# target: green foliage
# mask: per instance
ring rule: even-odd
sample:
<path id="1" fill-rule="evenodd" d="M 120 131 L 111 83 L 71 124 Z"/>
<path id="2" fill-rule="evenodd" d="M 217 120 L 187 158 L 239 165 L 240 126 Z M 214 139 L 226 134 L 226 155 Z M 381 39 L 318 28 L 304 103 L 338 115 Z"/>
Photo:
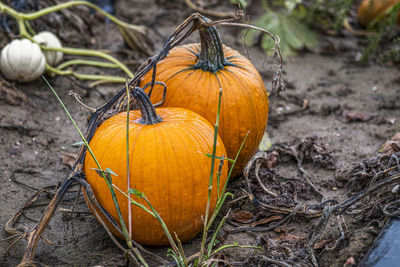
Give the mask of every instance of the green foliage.
<path id="1" fill-rule="evenodd" d="M 379 56 L 379 60 L 381 63 L 390 62 L 400 63 L 400 37 L 398 37 L 393 40 L 392 47 L 389 48 L 388 51 L 385 52 L 380 55 Z"/>
<path id="2" fill-rule="evenodd" d="M 297 6 L 297 5 L 302 3 L 302 0 L 285 0 L 283 4 L 288 11 L 290 12 L 294 10 Z"/>
<path id="3" fill-rule="evenodd" d="M 368 30 L 376 30 L 376 33 L 373 35 L 368 37 L 369 43 L 363 52 L 361 57 L 359 63 L 363 64 L 367 62 L 370 58 L 378 58 L 381 63 L 387 62 L 389 61 L 398 62 L 400 58 L 399 55 L 399 48 L 400 38 L 396 36 L 399 33 L 396 30 L 396 25 L 398 14 L 400 10 L 400 3 L 393 6 L 388 12 L 387 16 L 383 16 L 377 19 L 369 25 Z M 386 52 L 381 52 L 386 49 Z"/>
<path id="4" fill-rule="evenodd" d="M 319 0 L 315 1 L 310 1 L 311 3 L 307 10 L 309 10 L 307 18 L 307 23 L 310 24 L 317 22 L 328 28 L 332 28 L 336 33 L 342 26 L 343 20 L 345 19 L 353 5 L 354 0 L 334 0 L 336 1 L 328 0 Z"/>
<path id="5" fill-rule="evenodd" d="M 80 142 L 76 142 L 72 144 L 65 146 L 61 147 L 60 151 L 61 150 L 65 150 L 72 147 L 78 147 L 85 144 L 84 143 L 83 141 L 82 141 L 78 141 Z"/>
<path id="6" fill-rule="evenodd" d="M 218 156 L 213 156 L 213 155 L 209 153 L 205 153 L 205 157 L 206 156 L 210 158 L 215 157 L 217 159 L 222 160 L 226 160 L 232 163 L 234 162 L 234 160 L 226 157 Z"/>
<path id="7" fill-rule="evenodd" d="M 245 9 L 246 8 L 248 4 L 246 0 L 231 0 L 229 1 L 233 4 L 237 4 L 239 5 L 241 9 Z"/>
<path id="8" fill-rule="evenodd" d="M 175 263 L 177 267 L 186 267 L 187 265 L 184 260 L 171 249 L 169 247 L 167 254 L 167 256 L 172 258 Z"/>
<path id="9" fill-rule="evenodd" d="M 136 189 L 130 188 L 127 193 L 130 194 L 134 195 L 140 198 L 144 198 L 145 194 L 144 193 L 139 191 Z"/>
<path id="10" fill-rule="evenodd" d="M 258 19 L 252 22 L 253 25 L 263 28 L 278 36 L 280 39 L 280 45 L 281 51 L 284 56 L 295 54 L 297 50 L 305 48 L 311 48 L 317 44 L 318 42 L 317 34 L 312 31 L 303 23 L 301 21 L 305 14 L 305 9 L 301 8 L 296 8 L 298 4 L 302 0 L 287 0 L 280 3 L 286 8 L 279 11 L 273 11 L 264 0 L 263 5 L 266 13 Z M 245 45 L 253 45 L 257 38 L 263 49 L 270 53 L 273 53 L 274 44 L 272 39 L 265 36 L 260 36 L 260 32 L 253 30 L 244 33 Z"/>

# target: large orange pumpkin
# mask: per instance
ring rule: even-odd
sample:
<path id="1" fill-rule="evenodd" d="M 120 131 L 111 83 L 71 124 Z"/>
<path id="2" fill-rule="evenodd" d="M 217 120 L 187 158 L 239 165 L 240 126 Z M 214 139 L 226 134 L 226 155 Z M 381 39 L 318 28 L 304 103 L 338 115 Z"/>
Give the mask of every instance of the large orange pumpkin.
<path id="1" fill-rule="evenodd" d="M 163 82 L 168 86 L 164 106 L 169 107 L 183 107 L 195 111 L 214 124 L 216 119 L 218 97 L 220 88 L 222 88 L 222 103 L 220 127 L 220 135 L 227 149 L 228 157 L 234 158 L 249 130 L 249 134 L 234 169 L 233 176 L 240 174 L 247 161 L 255 154 L 261 141 L 266 128 L 268 116 L 268 97 L 265 86 L 258 72 L 249 60 L 233 49 L 222 45 L 219 34 L 214 26 L 200 28 L 201 44 L 189 44 L 173 48 L 167 57 L 157 64 L 155 80 Z M 155 84 L 151 97 L 153 102 L 159 102 L 163 97 L 163 87 Z M 141 80 L 141 86 L 148 84 L 152 78 L 152 72 L 148 72 Z"/>
<path id="2" fill-rule="evenodd" d="M 359 6 L 357 11 L 358 15 L 358 20 L 362 25 L 366 26 L 373 21 L 378 18 L 385 14 L 392 6 L 398 3 L 400 3 L 400 0 L 363 0 Z M 400 13 L 399 11 L 397 22 L 400 26 Z"/>
<path id="3" fill-rule="evenodd" d="M 211 164 L 211 159 L 204 153 L 212 153 L 214 134 L 214 129 L 207 120 L 192 111 L 181 108 L 158 108 L 157 113 L 143 89 L 135 88 L 134 95 L 141 104 L 141 111 L 130 111 L 129 118 L 130 187 L 143 192 L 161 216 L 172 234 L 176 232 L 182 242 L 188 241 L 203 229 L 202 217 L 205 213 L 208 193 L 208 187 Z M 90 142 L 90 146 L 103 169 L 109 168 L 119 176 L 112 176 L 112 182 L 123 191 L 127 192 L 127 169 L 126 136 L 127 112 L 122 112 L 105 121 L 99 126 Z M 152 216 L 136 206 L 132 205 L 132 221 L 128 222 L 128 199 L 117 191 L 117 197 L 123 217 L 127 226 L 131 223 L 133 229 L 131 238 L 144 245 L 167 245 L 168 241 L 165 234 L 158 221 Z M 104 180 L 94 169 L 98 168 L 91 155 L 87 153 L 84 163 L 84 170 L 87 179 L 99 204 L 118 221 L 118 217 L 108 188 Z M 217 180 L 215 174 L 210 205 L 213 210 L 217 197 Z M 215 154 L 219 156 L 226 155 L 226 151 L 219 136 Z M 221 191 L 227 177 L 228 165 L 224 164 L 221 174 L 220 185 Z M 107 223 L 111 230 L 122 238 L 111 224 Z M 131 196 L 140 203 L 146 203 L 137 197 Z M 216 160 L 214 169 L 218 170 L 218 164 Z"/>

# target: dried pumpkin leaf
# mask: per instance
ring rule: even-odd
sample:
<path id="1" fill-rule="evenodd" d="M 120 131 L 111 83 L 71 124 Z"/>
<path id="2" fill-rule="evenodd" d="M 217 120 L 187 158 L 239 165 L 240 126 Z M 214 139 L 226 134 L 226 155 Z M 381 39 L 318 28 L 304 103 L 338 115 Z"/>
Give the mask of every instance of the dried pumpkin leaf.
<path id="1" fill-rule="evenodd" d="M 235 210 L 230 214 L 230 218 L 238 222 L 246 224 L 252 222 L 253 220 L 254 214 L 248 211 L 244 210 Z"/>
<path id="2" fill-rule="evenodd" d="M 72 168 L 76 160 L 77 156 L 77 154 L 75 153 L 62 153 L 60 156 L 62 163 L 63 164 L 71 168 Z"/>
<path id="3" fill-rule="evenodd" d="M 344 109 L 341 115 L 342 119 L 346 122 L 365 122 L 371 120 L 373 116 L 370 113 L 358 111 L 353 111 L 345 109 Z"/>
<path id="4" fill-rule="evenodd" d="M 331 243 L 334 242 L 334 239 L 324 239 L 326 240 L 322 240 L 314 244 L 314 249 L 316 250 L 323 249 L 326 245 Z"/>
<path id="5" fill-rule="evenodd" d="M 304 237 L 298 236 L 292 234 L 286 233 L 282 234 L 281 234 L 278 239 L 275 240 L 281 243 L 281 242 L 296 243 L 300 240 L 304 239 Z"/>
<path id="6" fill-rule="evenodd" d="M 147 36 L 147 28 L 146 28 L 142 26 L 137 26 L 137 29 L 135 29 L 124 27 L 120 25 L 118 25 L 119 30 L 125 42 L 128 46 L 134 50 L 137 50 L 142 52 L 148 55 L 151 55 L 151 50 L 152 44 L 150 40 Z"/>
<path id="7" fill-rule="evenodd" d="M 380 153 L 388 155 L 390 155 L 399 151 L 400 151 L 400 131 L 393 136 L 391 140 L 385 142 L 382 147 L 380 151 Z"/>
<path id="8" fill-rule="evenodd" d="M 282 216 L 280 215 L 275 215 L 265 218 L 262 219 L 258 221 L 256 221 L 252 223 L 251 222 L 251 227 L 256 227 L 256 226 L 265 224 L 269 223 L 273 221 L 280 220 L 282 219 Z"/>

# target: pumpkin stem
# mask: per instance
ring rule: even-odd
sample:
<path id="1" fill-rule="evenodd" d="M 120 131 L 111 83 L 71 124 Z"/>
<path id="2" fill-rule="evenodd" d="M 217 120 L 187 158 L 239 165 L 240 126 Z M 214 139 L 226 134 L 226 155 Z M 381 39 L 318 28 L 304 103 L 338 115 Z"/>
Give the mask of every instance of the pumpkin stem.
<path id="1" fill-rule="evenodd" d="M 140 121 L 138 122 L 144 125 L 149 125 L 158 123 L 162 121 L 162 119 L 157 115 L 156 111 L 147 94 L 139 87 L 135 87 L 132 92 L 133 96 L 137 101 L 142 117 Z"/>
<path id="2" fill-rule="evenodd" d="M 231 65 L 225 57 L 224 55 L 222 41 L 218 31 L 215 26 L 201 26 L 199 29 L 201 45 L 201 49 L 199 57 L 197 63 L 192 67 L 195 69 L 201 69 L 205 71 L 209 71 L 213 73 L 217 72 L 219 70 L 224 69 L 224 66 Z M 202 17 L 205 22 L 209 21 L 209 19 Z"/>

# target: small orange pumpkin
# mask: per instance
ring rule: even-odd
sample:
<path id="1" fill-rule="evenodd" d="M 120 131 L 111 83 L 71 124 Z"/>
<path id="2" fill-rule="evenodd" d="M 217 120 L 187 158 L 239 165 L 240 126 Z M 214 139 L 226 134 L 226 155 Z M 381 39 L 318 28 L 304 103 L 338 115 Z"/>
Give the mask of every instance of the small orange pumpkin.
<path id="1" fill-rule="evenodd" d="M 359 6 L 357 11 L 358 17 L 358 21 L 364 26 L 368 26 L 371 22 L 385 14 L 392 6 L 398 3 L 400 3 L 400 0 L 363 0 Z M 400 26 L 400 12 L 399 12 L 397 20 L 397 24 L 399 24 Z"/>
<path id="2" fill-rule="evenodd" d="M 189 44 L 173 48 L 167 57 L 157 64 L 155 80 L 167 84 L 167 92 L 163 106 L 170 107 L 182 107 L 192 110 L 206 118 L 210 123 L 215 124 L 219 91 L 222 87 L 222 102 L 220 122 L 220 135 L 225 145 L 229 159 L 235 157 L 248 131 L 249 135 L 246 141 L 233 171 L 232 176 L 240 174 L 248 160 L 255 154 L 261 141 L 266 128 L 268 116 L 268 97 L 265 86 L 258 72 L 249 60 L 236 51 L 222 44 L 219 34 L 214 26 L 199 28 L 201 44 Z M 151 98 L 153 102 L 160 102 L 163 97 L 163 86 L 155 85 L 152 92 Z M 144 86 L 152 80 L 152 72 L 148 72 L 142 79 L 140 85 Z"/>
<path id="3" fill-rule="evenodd" d="M 134 96 L 138 101 L 141 111 L 131 111 L 129 115 L 130 164 L 130 187 L 144 193 L 163 219 L 171 233 L 176 232 L 182 242 L 188 241 L 201 231 L 203 227 L 202 217 L 205 213 L 208 193 L 208 186 L 211 164 L 211 159 L 204 153 L 212 153 L 214 136 L 214 129 L 207 120 L 192 111 L 181 108 L 158 108 L 156 112 L 145 92 L 139 88 L 135 88 L 133 92 Z M 127 112 L 122 112 L 106 120 L 99 126 L 90 142 L 90 147 L 103 169 L 109 168 L 119 176 L 112 176 L 112 182 L 123 191 L 127 192 L 127 169 L 126 136 Z M 132 205 L 132 220 L 128 223 L 128 210 L 129 200 L 117 190 L 116 194 L 124 220 L 127 225 L 132 224 L 132 239 L 144 245 L 168 245 L 168 240 L 158 221 L 152 216 L 136 206 Z M 91 155 L 87 154 L 84 163 L 84 170 L 87 179 L 99 204 L 118 222 L 118 217 L 108 188 L 102 177 L 94 170 L 98 168 Z M 217 196 L 217 180 L 215 174 L 211 199 L 211 210 L 215 207 Z M 221 171 L 220 186 L 221 191 L 227 178 L 228 165 L 224 164 Z M 226 155 L 226 149 L 218 136 L 216 151 L 217 156 Z M 107 223 L 112 232 L 122 238 L 122 237 L 111 224 Z M 131 196 L 137 201 L 147 206 L 143 200 Z M 218 164 L 216 160 L 214 169 L 218 170 Z"/>

